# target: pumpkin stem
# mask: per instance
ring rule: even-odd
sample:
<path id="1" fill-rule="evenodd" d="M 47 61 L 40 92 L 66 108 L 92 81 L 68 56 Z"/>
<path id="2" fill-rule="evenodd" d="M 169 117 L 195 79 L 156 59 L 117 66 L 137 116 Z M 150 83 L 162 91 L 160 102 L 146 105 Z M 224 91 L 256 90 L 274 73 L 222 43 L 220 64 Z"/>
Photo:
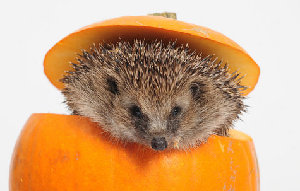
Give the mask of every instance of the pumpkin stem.
<path id="1" fill-rule="evenodd" d="M 147 15 L 154 16 L 162 16 L 167 18 L 171 18 L 177 20 L 177 18 L 176 13 L 168 12 L 165 12 L 161 13 L 155 13 L 149 14 Z"/>

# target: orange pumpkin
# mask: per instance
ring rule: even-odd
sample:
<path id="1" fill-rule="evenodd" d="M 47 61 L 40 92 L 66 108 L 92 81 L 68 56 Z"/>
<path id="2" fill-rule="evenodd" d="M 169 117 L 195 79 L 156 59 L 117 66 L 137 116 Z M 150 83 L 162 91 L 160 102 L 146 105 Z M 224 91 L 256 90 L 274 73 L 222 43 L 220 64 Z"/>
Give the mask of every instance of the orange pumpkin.
<path id="1" fill-rule="evenodd" d="M 44 64 L 44 70 L 46 75 L 53 85 L 60 89 L 64 87 L 63 83 L 58 80 L 64 76 L 64 72 L 73 70 L 69 62 L 75 62 L 76 55 L 81 52 L 82 49 L 89 50 L 89 47 L 94 43 L 110 42 L 114 43 L 120 40 L 132 41 L 138 39 L 149 41 L 159 39 L 165 42 L 172 40 L 176 40 L 178 44 L 184 44 L 188 43 L 190 48 L 203 55 L 214 54 L 225 62 L 228 62 L 230 72 L 238 71 L 243 77 L 241 84 L 249 88 L 243 92 L 246 95 L 253 90 L 259 78 L 260 70 L 258 66 L 252 58 L 240 46 L 230 39 L 221 34 L 210 29 L 192 24 L 186 23 L 172 19 L 158 16 L 126 16 L 97 23 L 87 26 L 69 35 L 54 45 L 48 52 L 45 57 Z"/>
<path id="2" fill-rule="evenodd" d="M 121 143 L 112 138 L 94 123 L 83 117 L 69 115 L 47 114 L 33 114 L 27 122 L 17 142 L 12 159 L 10 173 L 10 191 L 40 191 L 49 190 L 54 191 L 58 190 L 71 191 L 77 190 L 84 191 L 94 190 L 117 191 L 124 191 L 145 190 L 150 191 L 163 190 L 167 191 L 176 190 L 200 190 L 211 191 L 222 190 L 255 191 L 259 190 L 259 172 L 253 143 L 250 137 L 238 131 L 230 130 L 230 137 L 211 136 L 207 143 L 189 151 L 171 150 L 159 152 L 134 143 Z M 170 40 L 177 40 L 178 44 L 184 44 L 188 43 L 190 48 L 205 55 L 210 54 L 215 54 L 223 60 L 228 62 L 230 71 L 238 71 L 245 76 L 242 80 L 242 85 L 250 87 L 242 93 L 246 96 L 255 86 L 259 76 L 259 68 L 250 56 L 238 45 L 230 39 L 219 33 L 206 28 L 162 17 L 148 16 L 123 17 L 97 23 L 83 28 L 67 36 L 50 49 L 45 57 L 44 64 L 45 73 L 49 80 L 59 89 L 63 89 L 63 84 L 59 81 L 63 76 L 65 71 L 72 70 L 68 62 L 75 61 L 76 54 L 81 52 L 81 49 L 88 49 L 92 43 L 107 42 L 117 42 L 120 36 L 122 40 L 132 41 L 136 39 L 144 39 L 148 41 L 160 39 L 166 42 Z"/>
<path id="3" fill-rule="evenodd" d="M 27 122 L 16 145 L 12 159 L 10 179 L 10 191 L 17 191 L 94 191 L 98 190 L 109 191 L 156 191 L 160 190 L 169 191 L 181 190 L 196 191 L 204 190 L 209 191 L 234 190 L 239 191 L 259 191 L 259 178 L 254 146 L 251 138 L 243 133 L 234 130 L 230 130 L 230 137 L 211 136 L 207 142 L 196 149 L 185 151 L 173 150 L 160 152 L 132 143 L 122 144 L 113 140 L 94 123 L 90 122 L 86 117 L 54 114 L 33 114 Z"/>

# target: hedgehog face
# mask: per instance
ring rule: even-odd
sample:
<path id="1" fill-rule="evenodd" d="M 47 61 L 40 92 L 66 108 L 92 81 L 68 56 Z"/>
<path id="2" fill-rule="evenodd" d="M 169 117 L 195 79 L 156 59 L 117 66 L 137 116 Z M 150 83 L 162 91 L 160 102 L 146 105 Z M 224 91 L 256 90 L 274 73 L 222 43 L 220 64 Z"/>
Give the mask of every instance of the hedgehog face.
<path id="1" fill-rule="evenodd" d="M 137 96 L 131 101 L 123 101 L 123 103 L 129 103 L 123 107 L 128 108 L 129 117 L 128 121 L 132 121 L 132 126 L 135 130 L 135 137 L 140 140 L 137 142 L 141 142 L 151 147 L 156 150 L 163 150 L 167 148 L 171 148 L 174 146 L 174 142 L 181 136 L 177 134 L 179 129 L 181 128 L 182 123 L 181 123 L 184 118 L 184 113 L 190 109 L 189 107 L 191 100 L 191 94 L 188 92 L 181 91 L 180 94 L 169 94 L 171 95 L 159 96 L 163 99 L 158 100 L 158 99 L 153 100 L 153 96 Z M 136 93 L 141 95 L 142 90 Z"/>
<path id="2" fill-rule="evenodd" d="M 67 104 L 74 114 L 86 116 L 98 123 L 113 136 L 123 140 L 137 142 L 148 146 L 156 150 L 163 150 L 167 148 L 179 148 L 184 149 L 192 147 L 206 141 L 210 134 L 227 135 L 227 131 L 234 121 L 244 109 L 240 91 L 243 87 L 239 85 L 238 74 L 229 74 L 226 67 L 222 67 L 209 57 L 203 58 L 189 51 L 186 47 L 176 47 L 174 43 L 170 43 L 166 46 L 159 42 L 147 43 L 136 40 L 132 45 L 127 42 L 121 42 L 116 45 L 93 46 L 90 52 L 84 51 L 78 60 L 78 64 L 73 64 L 75 71 L 71 72 L 62 79 L 66 87 L 63 92 Z"/>

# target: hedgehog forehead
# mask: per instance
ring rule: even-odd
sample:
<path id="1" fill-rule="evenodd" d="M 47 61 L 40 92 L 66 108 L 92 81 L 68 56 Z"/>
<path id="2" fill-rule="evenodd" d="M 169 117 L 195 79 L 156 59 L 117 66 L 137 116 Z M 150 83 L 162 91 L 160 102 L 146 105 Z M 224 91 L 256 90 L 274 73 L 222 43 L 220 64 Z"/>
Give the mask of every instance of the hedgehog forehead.
<path id="1" fill-rule="evenodd" d="M 126 58 L 126 62 L 123 58 L 123 63 L 117 65 L 118 69 L 120 75 L 123 75 L 123 79 L 129 83 L 126 85 L 132 86 L 137 89 L 143 89 L 148 93 L 156 95 L 161 94 L 170 93 L 176 89 L 183 82 L 192 75 L 192 73 L 189 55 L 182 49 L 171 47 L 170 45 L 166 47 L 158 49 L 152 43 L 151 46 L 147 46 L 147 47 L 143 44 L 135 42 L 134 46 L 130 48 L 126 44 L 122 44 L 122 48 L 128 48 L 128 50 L 120 52 L 121 48 L 118 49 L 118 55 L 122 55 Z M 161 44 L 156 44 L 157 46 L 161 46 Z"/>
<path id="2" fill-rule="evenodd" d="M 150 62 L 146 65 L 142 65 L 142 67 L 140 63 L 135 63 L 136 65 L 135 67 L 127 68 L 125 73 L 120 73 L 120 75 L 126 75 L 122 78 L 127 82 L 125 86 L 130 86 L 136 90 L 145 92 L 146 95 L 157 96 L 162 95 L 166 96 L 167 95 L 174 94 L 184 83 L 188 79 L 189 75 L 187 71 L 185 71 L 185 67 L 182 67 L 182 65 L 176 65 L 172 67 L 169 66 L 169 63 L 164 64 L 152 62 Z"/>

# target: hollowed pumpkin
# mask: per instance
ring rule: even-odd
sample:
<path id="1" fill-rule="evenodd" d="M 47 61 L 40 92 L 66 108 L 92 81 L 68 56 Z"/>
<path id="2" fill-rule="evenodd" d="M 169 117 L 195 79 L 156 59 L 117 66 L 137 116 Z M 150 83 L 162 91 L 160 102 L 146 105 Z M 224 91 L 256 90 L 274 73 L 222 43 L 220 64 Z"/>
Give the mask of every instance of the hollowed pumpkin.
<path id="1" fill-rule="evenodd" d="M 20 136 L 15 149 L 12 160 L 10 179 L 10 191 L 17 191 L 99 191 L 183 191 L 220 191 L 225 190 L 248 191 L 259 191 L 259 178 L 254 146 L 250 137 L 238 131 L 230 130 L 230 137 L 211 136 L 208 142 L 195 149 L 186 152 L 175 150 L 159 152 L 133 143 L 121 144 L 109 139 L 107 134 L 102 131 L 95 123 L 90 122 L 86 117 L 54 114 L 33 114 L 27 122 Z"/>

